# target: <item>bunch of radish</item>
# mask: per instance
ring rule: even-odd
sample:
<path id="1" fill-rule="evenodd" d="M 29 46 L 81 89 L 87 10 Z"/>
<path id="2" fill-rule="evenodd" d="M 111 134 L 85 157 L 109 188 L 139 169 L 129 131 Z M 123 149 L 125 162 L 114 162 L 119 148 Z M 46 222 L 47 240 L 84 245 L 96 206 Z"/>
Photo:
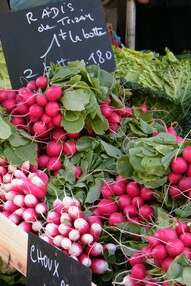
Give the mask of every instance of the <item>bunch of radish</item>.
<path id="1" fill-rule="evenodd" d="M 94 212 L 101 217 L 103 217 L 108 220 L 109 225 L 117 225 L 128 221 L 133 222 L 150 221 L 154 214 L 153 207 L 150 205 L 153 199 L 154 195 L 154 191 L 150 189 L 144 187 L 137 183 L 133 181 L 129 181 L 129 182 L 122 177 L 118 176 L 115 181 L 105 181 L 102 186 L 101 191 L 103 198 L 99 202 Z"/>
<path id="2" fill-rule="evenodd" d="M 183 198 L 189 199 L 190 201 L 191 195 L 191 147 L 189 146 L 185 147 L 181 155 L 173 159 L 172 163 L 171 164 L 171 172 L 168 177 L 168 180 L 170 184 L 168 190 L 169 195 L 174 199 Z"/>
<path id="3" fill-rule="evenodd" d="M 0 212 L 7 217 L 14 223 L 16 224 L 26 232 L 40 232 L 42 228 L 42 223 L 47 212 L 47 205 L 45 199 L 47 191 L 48 179 L 47 175 L 42 172 L 38 170 L 32 171 L 29 162 L 24 162 L 21 168 L 17 168 L 10 165 L 6 165 L 6 163 L 0 165 L 0 179 L 1 183 L 0 188 Z"/>
<path id="4" fill-rule="evenodd" d="M 101 103 L 100 106 L 101 111 L 104 117 L 108 120 L 111 132 L 117 131 L 120 125 L 121 120 L 124 118 L 131 117 L 133 114 L 133 112 L 131 108 L 127 107 L 119 108 L 120 109 L 114 108 L 111 104 L 111 98 L 109 97 L 108 96 L 107 100 Z"/>
<path id="5" fill-rule="evenodd" d="M 66 254 L 72 257 L 76 260 L 80 262 L 87 267 L 90 267 L 94 273 L 98 274 L 102 274 L 108 270 L 108 264 L 103 257 L 104 251 L 111 251 L 112 245 L 107 245 L 103 246 L 102 244 L 98 242 L 102 232 L 102 224 L 100 219 L 96 216 L 92 216 L 87 218 L 81 209 L 80 203 L 77 199 L 69 197 L 64 197 L 63 201 L 57 199 L 53 204 L 53 210 L 49 211 L 47 216 L 45 229 L 44 234 L 40 237 L 49 243 L 60 249 Z"/>
<path id="6" fill-rule="evenodd" d="M 186 224 L 178 221 L 174 228 L 170 227 L 157 230 L 152 236 L 147 237 L 148 245 L 143 248 L 135 253 L 129 260 L 131 268 L 130 273 L 130 277 L 132 281 L 132 286 L 137 285 L 154 286 L 158 285 L 167 286 L 171 286 L 167 282 L 157 281 L 157 279 L 152 279 L 151 274 L 147 269 L 146 265 L 147 261 L 151 261 L 153 265 L 160 268 L 162 272 L 166 273 L 176 257 L 183 254 L 189 259 L 191 259 L 191 231 L 190 227 Z"/>
<path id="7" fill-rule="evenodd" d="M 72 134 L 66 133 L 64 129 L 62 128 L 55 128 L 51 133 L 51 137 L 50 141 L 46 144 L 46 146 L 42 145 L 38 159 L 38 164 L 39 168 L 44 169 L 48 169 L 49 171 L 58 172 L 62 167 L 61 157 L 62 155 L 69 156 L 73 156 L 77 151 L 77 145 L 75 139 L 77 139 L 80 135 L 80 133 L 76 133 Z"/>

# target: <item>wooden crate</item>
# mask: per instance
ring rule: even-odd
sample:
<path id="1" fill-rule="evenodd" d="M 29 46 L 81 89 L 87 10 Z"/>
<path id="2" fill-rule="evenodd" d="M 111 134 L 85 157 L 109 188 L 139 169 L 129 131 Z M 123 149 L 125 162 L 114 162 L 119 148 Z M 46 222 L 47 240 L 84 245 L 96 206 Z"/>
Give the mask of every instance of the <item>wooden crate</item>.
<path id="1" fill-rule="evenodd" d="M 27 272 L 27 259 L 28 239 L 28 235 L 20 229 L 7 218 L 4 216 L 0 214 L 0 256 L 6 263 L 14 268 L 25 276 L 26 276 Z M 91 286 L 96 286 L 93 282 Z"/>

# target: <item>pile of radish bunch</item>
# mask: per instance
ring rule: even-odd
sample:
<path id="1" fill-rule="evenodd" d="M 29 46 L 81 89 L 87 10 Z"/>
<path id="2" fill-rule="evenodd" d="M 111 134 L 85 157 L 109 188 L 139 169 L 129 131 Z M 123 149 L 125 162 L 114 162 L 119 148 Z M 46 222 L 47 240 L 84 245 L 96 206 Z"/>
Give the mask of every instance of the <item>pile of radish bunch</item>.
<path id="1" fill-rule="evenodd" d="M 41 229 L 43 220 L 47 212 L 47 205 L 45 199 L 47 191 L 48 179 L 47 175 L 42 172 L 38 170 L 32 171 L 30 165 L 27 161 L 22 165 L 20 169 L 7 164 L 5 162 L 0 164 L 0 179 L 1 183 L 0 188 L 0 212 L 7 217 L 14 223 L 20 227 L 26 232 L 39 232 Z"/>
<path id="2" fill-rule="evenodd" d="M 171 164 L 171 172 L 168 177 L 168 180 L 170 183 L 168 191 L 170 196 L 175 199 L 180 198 L 185 198 L 190 200 L 191 196 L 191 147 L 190 146 L 186 147 L 185 147 L 181 155 L 174 159 Z"/>
<path id="3" fill-rule="evenodd" d="M 101 191 L 103 198 L 99 202 L 94 212 L 95 214 L 108 219 L 109 225 L 117 225 L 126 222 L 133 222 L 150 221 L 154 213 L 153 207 L 150 205 L 153 199 L 154 195 L 153 190 L 144 187 L 137 183 L 133 181 L 129 181 L 129 182 L 122 177 L 118 176 L 115 181 L 105 181 L 101 189 Z"/>
<path id="4" fill-rule="evenodd" d="M 130 273 L 130 277 L 133 283 L 132 286 L 144 285 L 147 286 L 157 286 L 155 285 L 169 286 L 168 282 L 160 283 L 156 282 L 161 282 L 152 278 L 147 269 L 145 263 L 149 260 L 158 267 L 165 273 L 167 272 L 171 264 L 177 256 L 183 254 L 189 258 L 187 259 L 191 259 L 191 231 L 190 227 L 186 224 L 178 221 L 175 228 L 163 228 L 156 231 L 153 236 L 149 236 L 147 239 L 149 244 L 141 250 L 135 253 L 129 260 L 131 267 Z"/>
<path id="5" fill-rule="evenodd" d="M 123 118 L 131 117 L 133 114 L 133 112 L 131 108 L 127 107 L 119 108 L 120 109 L 114 108 L 111 104 L 111 99 L 109 96 L 108 99 L 105 101 L 101 103 L 100 108 L 102 113 L 104 117 L 108 120 L 110 128 L 110 131 L 113 132 L 117 131 Z"/>
<path id="6" fill-rule="evenodd" d="M 102 274 L 108 270 L 108 264 L 103 258 L 104 251 L 108 251 L 116 247 L 113 245 L 107 245 L 103 246 L 102 244 L 98 242 L 102 232 L 102 227 L 100 219 L 96 216 L 92 216 L 88 218 L 86 218 L 82 210 L 81 211 L 80 203 L 77 199 L 69 197 L 64 197 L 63 201 L 57 200 L 53 204 L 53 210 L 48 212 L 44 234 L 40 237 L 49 243 L 62 250 L 66 254 L 72 257 L 76 260 L 80 262 L 87 267 L 90 267 L 94 273 L 98 274 Z"/>

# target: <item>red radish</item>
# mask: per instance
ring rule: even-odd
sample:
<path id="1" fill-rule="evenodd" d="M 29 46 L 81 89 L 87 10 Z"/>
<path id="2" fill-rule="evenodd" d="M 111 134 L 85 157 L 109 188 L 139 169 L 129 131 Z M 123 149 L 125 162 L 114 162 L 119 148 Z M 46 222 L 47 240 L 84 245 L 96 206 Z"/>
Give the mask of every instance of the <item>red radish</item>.
<path id="1" fill-rule="evenodd" d="M 46 105 L 45 110 L 47 115 L 51 117 L 56 117 L 54 116 L 58 115 L 59 111 L 60 111 L 60 107 L 59 103 L 55 102 L 50 102 Z"/>
<path id="2" fill-rule="evenodd" d="M 55 86 L 57 85 L 49 87 L 45 94 L 48 101 L 58 101 L 62 95 L 62 88 L 59 86 Z"/>
<path id="3" fill-rule="evenodd" d="M 75 204 L 74 199 L 68 196 L 65 196 L 63 199 L 63 206 L 66 211 L 68 211 L 69 207 L 72 206 L 76 205 L 76 202 Z"/>
<path id="4" fill-rule="evenodd" d="M 0 167 L 0 175 L 2 176 L 6 175 L 7 171 L 5 167 L 1 166 Z"/>
<path id="5" fill-rule="evenodd" d="M 47 115 L 48 114 L 43 114 L 41 119 L 43 123 L 44 123 L 49 127 L 50 124 L 52 124 L 52 118 Z"/>
<path id="6" fill-rule="evenodd" d="M 176 174 L 182 174 L 186 172 L 188 167 L 188 166 L 185 160 L 181 157 L 178 157 L 176 158 L 172 161 L 171 166 L 172 171 Z"/>
<path id="7" fill-rule="evenodd" d="M 161 228 L 163 229 L 158 229 L 160 230 L 156 231 L 154 236 L 160 240 L 164 242 L 174 241 L 177 240 L 177 235 L 175 230 L 171 228 Z"/>
<path id="8" fill-rule="evenodd" d="M 42 117 L 43 113 L 43 108 L 40 106 L 36 104 L 35 104 L 31 106 L 29 110 L 29 114 L 30 120 L 36 122 L 38 119 Z"/>
<path id="9" fill-rule="evenodd" d="M 53 223 L 59 225 L 60 223 L 60 218 L 59 214 L 55 211 L 52 211 L 48 213 L 47 218 L 47 222 L 49 223 Z"/>
<path id="10" fill-rule="evenodd" d="M 103 254 L 103 247 L 101 243 L 95 242 L 93 244 L 89 245 L 87 249 L 88 253 L 88 255 L 95 257 L 97 257 Z"/>
<path id="11" fill-rule="evenodd" d="M 14 213 L 12 213 L 9 217 L 9 218 L 13 223 L 17 225 L 21 222 L 22 218 L 22 217 Z"/>
<path id="12" fill-rule="evenodd" d="M 90 225 L 91 223 L 91 225 L 95 223 L 98 224 L 102 225 L 102 223 L 101 219 L 97 216 L 91 215 L 93 216 L 88 217 L 87 219 L 89 223 Z"/>
<path id="13" fill-rule="evenodd" d="M 139 213 L 141 217 L 142 217 L 146 220 L 150 220 L 152 218 L 153 214 L 153 208 L 151 206 L 145 205 L 143 206 L 139 209 Z"/>
<path id="14" fill-rule="evenodd" d="M 25 222 L 30 223 L 31 223 L 35 221 L 36 221 L 36 214 L 34 209 L 33 208 L 29 208 L 24 211 L 22 216 Z"/>
<path id="15" fill-rule="evenodd" d="M 63 209 L 63 204 L 61 200 L 57 199 L 53 202 L 53 209 L 59 214 L 61 214 Z"/>
<path id="16" fill-rule="evenodd" d="M 38 204 L 38 200 L 34 195 L 30 194 L 29 194 L 25 196 L 24 201 L 25 204 L 27 208 L 33 208 Z"/>
<path id="17" fill-rule="evenodd" d="M 18 193 L 14 191 L 10 191 L 4 194 L 5 196 L 5 198 L 8 202 L 9 200 L 14 202 L 14 199 L 17 194 Z"/>
<path id="18" fill-rule="evenodd" d="M 66 131 L 65 133 L 64 129 L 60 128 L 56 129 L 55 129 L 52 134 L 52 138 L 56 141 L 60 141 L 64 140 L 66 136 Z"/>
<path id="19" fill-rule="evenodd" d="M 137 280 L 144 280 L 144 279 L 146 276 L 146 270 L 144 265 L 142 264 L 137 264 L 133 266 L 131 270 L 131 277 Z"/>
<path id="20" fill-rule="evenodd" d="M 108 253 L 110 255 L 115 255 L 117 248 L 118 247 L 114 244 L 112 243 L 108 243 L 104 245 L 104 252 Z"/>
<path id="21" fill-rule="evenodd" d="M 105 181 L 101 188 L 101 191 L 103 198 L 108 199 L 110 199 L 111 198 L 113 194 L 113 190 L 112 187 L 111 182 L 107 181 Z"/>
<path id="22" fill-rule="evenodd" d="M 17 206 L 21 208 L 24 207 L 25 202 L 24 204 L 24 197 L 25 199 L 24 195 L 19 195 L 19 194 L 15 196 L 13 200 L 13 203 Z"/>
<path id="23" fill-rule="evenodd" d="M 40 237 L 40 238 L 50 244 L 52 244 L 52 239 L 44 234 L 43 233 Z"/>
<path id="24" fill-rule="evenodd" d="M 132 205 L 139 209 L 140 209 L 140 206 L 141 208 L 144 204 L 144 200 L 140 197 L 134 197 L 132 200 Z"/>
<path id="25" fill-rule="evenodd" d="M 36 97 L 36 102 L 38 105 L 43 107 L 47 105 L 48 102 L 45 96 L 40 94 L 37 94 Z"/>
<path id="26" fill-rule="evenodd" d="M 25 222 L 21 222 L 19 225 L 19 229 L 20 227 L 24 232 L 29 233 L 32 231 L 32 225 L 29 223 Z"/>
<path id="27" fill-rule="evenodd" d="M 94 239 L 94 238 L 91 234 L 87 233 L 86 233 L 82 235 L 81 238 L 81 242 L 86 245 L 87 244 L 88 245 L 93 243 Z"/>
<path id="28" fill-rule="evenodd" d="M 58 235 L 59 234 L 58 230 L 58 226 L 56 224 L 52 223 L 48 223 L 45 228 L 45 233 L 47 236 L 54 237 Z"/>
<path id="29" fill-rule="evenodd" d="M 71 241 L 75 241 L 75 242 L 79 240 L 80 238 L 80 232 L 78 230 L 74 229 L 73 229 L 69 232 L 68 236 Z"/>
<path id="30" fill-rule="evenodd" d="M 110 123 L 119 124 L 121 120 L 121 118 L 116 112 L 112 112 L 110 116 L 109 115 L 108 120 Z"/>
<path id="31" fill-rule="evenodd" d="M 76 257 L 80 256 L 83 250 L 82 249 L 81 245 L 79 243 L 75 243 L 75 241 L 71 246 L 69 250 L 69 255 L 72 256 L 76 256 Z"/>
<path id="32" fill-rule="evenodd" d="M 155 246 L 152 250 L 152 255 L 154 258 L 155 260 L 155 258 L 160 260 L 164 260 L 167 255 L 167 252 L 165 246 L 161 245 L 163 244 L 159 244 Z"/>
<path id="33" fill-rule="evenodd" d="M 12 213 L 17 209 L 17 206 L 11 201 L 6 201 L 3 205 L 3 210 L 11 214 Z"/>
<path id="34" fill-rule="evenodd" d="M 76 133 L 67 133 L 67 137 L 70 139 L 75 139 L 79 138 L 80 134 L 80 132 Z"/>
<path id="35" fill-rule="evenodd" d="M 35 232 L 40 232 L 43 228 L 42 223 L 40 221 L 36 221 L 34 222 L 33 222 L 32 226 L 32 230 Z"/>
<path id="36" fill-rule="evenodd" d="M 1 103 L 7 99 L 7 92 L 3 90 L 0 90 L 0 101 Z"/>
<path id="37" fill-rule="evenodd" d="M 183 242 L 184 246 L 189 247 L 191 247 L 191 233 L 188 233 L 187 232 L 183 233 L 180 237 L 181 241 Z"/>
<path id="38" fill-rule="evenodd" d="M 74 175 L 76 178 L 80 178 L 82 174 L 82 171 L 80 166 L 76 166 L 74 170 Z"/>
<path id="39" fill-rule="evenodd" d="M 124 181 L 116 181 L 112 186 L 113 193 L 116 195 L 120 195 L 119 196 L 125 193 L 126 189 L 126 182 Z"/>
<path id="40" fill-rule="evenodd" d="M 47 168 L 48 166 L 49 161 L 49 157 L 46 155 L 42 155 L 38 157 L 38 166 L 41 168 Z"/>
<path id="41" fill-rule="evenodd" d="M 72 244 L 71 240 L 69 238 L 65 237 L 66 238 L 62 238 L 61 243 L 61 247 L 65 250 L 69 250 L 71 248 Z"/>
<path id="42" fill-rule="evenodd" d="M 35 91 L 37 89 L 36 82 L 33 80 L 32 80 L 28 82 L 26 87 L 32 91 Z"/>
<path id="43" fill-rule="evenodd" d="M 109 217 L 113 212 L 117 212 L 118 208 L 117 203 L 113 201 L 108 199 L 102 199 L 99 203 L 97 208 L 100 214 L 100 215 Z"/>
<path id="44" fill-rule="evenodd" d="M 91 259 L 87 256 L 89 255 L 83 254 L 79 257 L 79 261 L 82 262 L 80 263 L 89 268 L 90 266 L 91 268 Z"/>
<path id="45" fill-rule="evenodd" d="M 138 251 L 137 253 L 133 255 L 133 256 L 128 259 L 130 260 L 128 260 L 131 266 L 133 267 L 135 265 L 144 263 L 145 259 L 145 257 L 141 252 L 139 253 Z"/>
<path id="46" fill-rule="evenodd" d="M 10 112 L 14 109 L 16 104 L 15 99 L 8 99 L 4 101 L 3 102 L 2 104 L 5 109 L 9 112 Z"/>
<path id="47" fill-rule="evenodd" d="M 89 232 L 92 236 L 93 234 L 93 237 L 97 240 L 98 240 L 102 232 L 102 226 L 101 225 L 97 223 L 93 223 L 90 227 L 90 232 Z"/>
<path id="48" fill-rule="evenodd" d="M 128 206 L 124 208 L 124 212 L 128 219 L 134 217 L 136 217 L 138 215 L 137 211 L 135 207 L 131 205 Z"/>
<path id="49" fill-rule="evenodd" d="M 183 234 L 188 231 L 189 231 L 189 228 L 187 224 L 186 223 L 178 222 L 176 224 L 176 228 L 175 229 L 177 233 L 177 235 L 179 235 Z"/>
<path id="50" fill-rule="evenodd" d="M 101 109 L 102 113 L 106 118 L 110 117 L 113 111 L 113 108 L 107 104 L 103 103 L 105 104 L 101 104 Z"/>
<path id="51" fill-rule="evenodd" d="M 43 215 L 42 216 L 46 214 L 47 210 L 47 206 L 46 203 L 38 203 L 35 208 L 35 212 L 39 215 Z"/>
<path id="52" fill-rule="evenodd" d="M 49 157 L 48 167 L 47 167 L 49 171 L 59 171 L 62 167 L 62 163 L 60 159 L 56 157 L 51 157 L 50 159 Z"/>
<path id="53" fill-rule="evenodd" d="M 36 80 L 36 86 L 39 88 L 44 90 L 44 88 L 45 90 L 48 84 L 48 80 L 46 76 L 39 76 Z"/>
<path id="54" fill-rule="evenodd" d="M 188 166 L 187 175 L 189 177 L 191 177 L 191 165 Z"/>
<path id="55" fill-rule="evenodd" d="M 168 179 L 171 184 L 177 184 L 180 180 L 182 177 L 180 174 L 171 173 L 170 175 L 169 173 Z"/>
<path id="56" fill-rule="evenodd" d="M 27 177 L 26 176 L 24 173 L 24 170 L 22 170 L 22 171 L 17 169 L 17 170 L 14 171 L 13 174 L 15 177 L 16 178 L 26 180 Z M 28 167 L 28 162 L 25 162 L 21 167 L 21 168 L 25 168 L 26 165 L 26 171 L 29 171 L 30 167 L 30 163 Z"/>
<path id="57" fill-rule="evenodd" d="M 46 152 L 47 150 L 47 155 L 50 157 L 58 157 L 62 152 L 62 145 L 59 143 L 55 141 L 52 141 L 47 144 Z"/>
<path id="58" fill-rule="evenodd" d="M 121 209 L 123 209 L 131 204 L 131 200 L 130 196 L 126 195 L 122 195 L 119 197 L 119 201 L 118 202 Z"/>
<path id="59" fill-rule="evenodd" d="M 182 153 L 184 159 L 189 163 L 191 163 L 191 146 L 187 146 L 189 147 L 185 147 L 183 151 L 183 155 Z"/>
<path id="60" fill-rule="evenodd" d="M 126 188 L 127 194 L 131 196 L 132 197 L 136 197 L 140 195 L 140 189 L 139 185 L 135 182 L 131 182 L 129 183 L 128 183 Z"/>
<path id="61" fill-rule="evenodd" d="M 167 272 L 169 268 L 173 261 L 173 259 L 169 257 L 167 257 L 167 259 L 166 257 L 164 261 L 163 261 L 161 266 L 162 266 L 163 271 Z"/>
<path id="62" fill-rule="evenodd" d="M 167 129 L 167 133 L 173 136 L 177 136 L 177 133 L 175 129 L 171 126 L 172 127 L 168 127 Z"/>
<path id="63" fill-rule="evenodd" d="M 91 268 L 92 268 L 92 272 L 96 274 L 103 274 L 109 269 L 109 265 L 108 264 L 105 260 L 101 259 L 92 259 L 92 263 Z"/>
<path id="64" fill-rule="evenodd" d="M 173 258 L 181 254 L 184 250 L 184 245 L 182 241 L 178 239 L 173 241 L 168 242 L 167 246 L 166 244 L 166 249 L 168 253 L 170 256 L 171 257 Z"/>
<path id="65" fill-rule="evenodd" d="M 58 228 L 59 233 L 63 235 L 64 236 L 68 236 L 69 232 L 72 230 L 71 226 L 70 226 L 66 224 L 60 224 Z"/>
<path id="66" fill-rule="evenodd" d="M 191 190 L 191 178 L 189 177 L 183 177 L 179 182 L 178 186 L 180 190 L 184 192 L 189 191 Z"/>
<path id="67" fill-rule="evenodd" d="M 171 197 L 175 199 L 181 197 L 181 191 L 175 186 L 170 186 L 170 189 L 169 187 L 168 191 Z"/>
<path id="68" fill-rule="evenodd" d="M 117 225 L 125 222 L 125 218 L 122 213 L 116 212 L 114 213 L 112 213 L 109 218 L 109 225 Z"/>
<path id="69" fill-rule="evenodd" d="M 15 110 L 14 109 L 14 114 L 28 115 L 26 114 L 29 112 L 29 108 L 27 104 L 20 102 L 22 103 L 17 104 Z"/>
<path id="70" fill-rule="evenodd" d="M 20 208 L 18 209 L 13 213 L 15 214 L 21 217 L 22 217 L 23 213 L 25 209 L 24 208 Z"/>
<path id="71" fill-rule="evenodd" d="M 62 241 L 63 237 L 60 235 L 58 235 L 54 237 L 53 242 L 53 243 L 55 246 L 60 248 L 61 246 Z"/>
<path id="72" fill-rule="evenodd" d="M 74 222 L 74 226 L 78 231 L 79 229 L 80 234 L 83 234 L 88 232 L 89 230 L 89 225 L 87 221 L 85 219 L 81 218 L 77 218 Z"/>
<path id="73" fill-rule="evenodd" d="M 63 151 L 64 155 L 70 156 L 74 155 L 77 151 L 77 149 L 76 142 L 70 141 L 68 141 L 64 143 L 63 146 Z"/>
<path id="74" fill-rule="evenodd" d="M 36 137 L 42 137 L 46 136 L 47 132 L 48 131 L 46 126 L 44 122 L 40 121 L 38 121 L 34 123 L 33 128 L 33 132 Z"/>
<path id="75" fill-rule="evenodd" d="M 153 199 L 153 194 L 154 196 L 153 190 L 149 189 L 150 188 L 143 187 L 141 190 L 141 194 L 140 194 L 142 199 L 145 201 L 149 201 Z"/>
<path id="76" fill-rule="evenodd" d="M 52 122 L 55 127 L 60 127 L 61 125 L 61 124 L 63 117 L 61 114 L 60 114 L 56 115 L 56 116 L 52 118 Z"/>

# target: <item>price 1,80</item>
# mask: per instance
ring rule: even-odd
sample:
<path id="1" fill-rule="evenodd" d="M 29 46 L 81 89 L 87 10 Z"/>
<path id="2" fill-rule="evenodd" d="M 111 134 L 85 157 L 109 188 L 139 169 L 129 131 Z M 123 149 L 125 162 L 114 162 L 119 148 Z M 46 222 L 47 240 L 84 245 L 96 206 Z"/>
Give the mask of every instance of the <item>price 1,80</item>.
<path id="1" fill-rule="evenodd" d="M 92 52 L 89 58 L 88 57 L 88 61 L 90 61 L 94 63 L 95 64 L 103 64 L 107 61 L 111 60 L 112 58 L 112 52 L 110 51 L 103 52 L 100 50 L 95 51 L 97 52 Z"/>

